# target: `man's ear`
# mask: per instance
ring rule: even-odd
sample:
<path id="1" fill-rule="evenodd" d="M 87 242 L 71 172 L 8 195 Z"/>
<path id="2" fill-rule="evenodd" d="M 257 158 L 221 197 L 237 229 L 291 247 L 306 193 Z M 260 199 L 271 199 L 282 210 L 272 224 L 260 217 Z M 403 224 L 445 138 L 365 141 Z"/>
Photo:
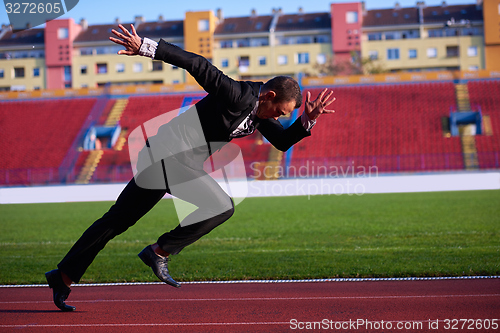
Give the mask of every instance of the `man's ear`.
<path id="1" fill-rule="evenodd" d="M 266 92 L 265 95 L 265 100 L 268 100 L 272 102 L 276 96 L 276 93 L 275 92 L 271 90 L 271 91 Z"/>

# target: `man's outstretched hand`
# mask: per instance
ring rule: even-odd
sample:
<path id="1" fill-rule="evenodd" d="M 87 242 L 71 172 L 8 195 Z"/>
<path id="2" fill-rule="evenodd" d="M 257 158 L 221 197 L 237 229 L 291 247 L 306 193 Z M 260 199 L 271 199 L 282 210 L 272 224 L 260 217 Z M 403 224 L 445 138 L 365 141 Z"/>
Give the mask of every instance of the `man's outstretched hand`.
<path id="1" fill-rule="evenodd" d="M 142 39 L 138 35 L 133 24 L 131 24 L 131 29 L 132 33 L 129 32 L 123 25 L 119 24 L 119 28 L 124 32 L 122 34 L 114 29 L 111 32 L 121 39 L 118 39 L 113 37 L 109 37 L 110 40 L 117 44 L 124 46 L 127 49 L 118 51 L 118 54 L 131 55 L 138 55 L 142 43 Z"/>
<path id="2" fill-rule="evenodd" d="M 326 87 L 319 95 L 317 99 L 311 102 L 311 94 L 308 90 L 306 97 L 305 106 L 305 111 L 308 116 L 311 120 L 315 120 L 322 114 L 330 114 L 336 112 L 333 110 L 326 109 L 327 105 L 328 106 L 333 102 L 334 102 L 336 98 L 331 99 L 333 94 L 333 90 L 326 94 L 328 90 Z"/>

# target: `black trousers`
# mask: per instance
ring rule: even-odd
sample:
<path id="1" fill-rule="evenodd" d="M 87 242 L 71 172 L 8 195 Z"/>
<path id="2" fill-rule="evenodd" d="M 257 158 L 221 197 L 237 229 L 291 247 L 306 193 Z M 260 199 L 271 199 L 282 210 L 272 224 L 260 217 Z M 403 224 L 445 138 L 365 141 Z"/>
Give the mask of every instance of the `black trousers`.
<path id="1" fill-rule="evenodd" d="M 92 224 L 82 235 L 59 264 L 58 268 L 70 277 L 72 281 L 78 282 L 97 255 L 111 239 L 127 230 L 158 203 L 167 192 L 198 207 L 195 211 L 185 217 L 177 227 L 159 237 L 157 242 L 161 249 L 171 254 L 177 254 L 186 246 L 191 244 L 231 217 L 234 212 L 233 202 L 212 177 L 202 170 L 194 170 L 174 160 L 169 162 L 166 167 L 162 161 L 164 173 L 169 174 L 175 174 L 176 180 L 172 179 L 171 184 L 184 182 L 190 185 L 182 187 L 168 186 L 164 189 L 148 189 L 138 186 L 135 179 L 131 180 L 120 194 L 115 204 L 99 219 Z"/>

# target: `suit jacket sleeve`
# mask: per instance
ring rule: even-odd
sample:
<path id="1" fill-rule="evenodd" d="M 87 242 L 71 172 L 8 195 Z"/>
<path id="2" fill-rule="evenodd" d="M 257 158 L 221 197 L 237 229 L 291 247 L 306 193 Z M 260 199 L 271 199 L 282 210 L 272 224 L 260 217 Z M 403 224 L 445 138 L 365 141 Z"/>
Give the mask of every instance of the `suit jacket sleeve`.
<path id="1" fill-rule="evenodd" d="M 285 129 L 280 122 L 274 119 L 270 119 L 260 120 L 257 128 L 262 134 L 273 146 L 282 151 L 286 151 L 292 146 L 298 142 L 302 139 L 311 135 L 310 131 L 307 131 L 303 126 L 299 117 L 291 126 Z"/>
<path id="2" fill-rule="evenodd" d="M 248 107 L 247 95 L 252 93 L 248 85 L 242 85 L 241 83 L 230 78 L 213 65 L 205 58 L 194 53 L 188 52 L 172 44 L 168 43 L 163 40 L 159 41 L 154 60 L 161 60 L 165 62 L 187 70 L 203 88 L 206 92 L 220 98 L 229 108 Z"/>

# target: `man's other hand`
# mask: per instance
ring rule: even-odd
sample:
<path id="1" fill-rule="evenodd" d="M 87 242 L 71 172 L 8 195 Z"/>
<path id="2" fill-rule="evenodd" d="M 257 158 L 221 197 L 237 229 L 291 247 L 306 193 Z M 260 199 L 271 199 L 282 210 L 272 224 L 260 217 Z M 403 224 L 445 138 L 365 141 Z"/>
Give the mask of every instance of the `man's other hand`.
<path id="1" fill-rule="evenodd" d="M 306 97 L 305 106 L 305 111 L 307 115 L 311 120 L 315 120 L 322 114 L 330 114 L 336 112 L 325 108 L 335 101 L 335 97 L 332 98 L 333 92 L 334 91 L 330 91 L 327 95 L 326 93 L 328 90 L 326 87 L 319 95 L 317 99 L 311 102 L 311 94 L 308 90 Z"/>
<path id="2" fill-rule="evenodd" d="M 129 32 L 123 25 L 119 24 L 119 28 L 123 31 L 123 34 L 113 29 L 111 32 L 121 39 L 118 39 L 113 37 L 109 37 L 110 40 L 117 44 L 124 46 L 127 49 L 118 51 L 118 54 L 130 55 L 138 55 L 142 43 L 142 39 L 138 35 L 133 24 L 131 24 L 131 29 L 132 33 Z"/>

